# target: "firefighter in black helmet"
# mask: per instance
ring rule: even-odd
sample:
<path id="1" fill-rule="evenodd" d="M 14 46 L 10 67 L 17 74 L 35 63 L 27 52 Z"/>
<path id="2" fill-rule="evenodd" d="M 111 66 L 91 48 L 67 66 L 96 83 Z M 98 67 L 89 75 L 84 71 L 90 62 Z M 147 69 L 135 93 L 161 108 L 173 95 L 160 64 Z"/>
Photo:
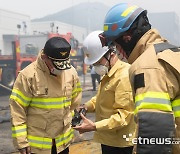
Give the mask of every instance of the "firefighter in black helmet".
<path id="1" fill-rule="evenodd" d="M 39 54 L 36 61 L 31 64 L 19 73 L 14 85 L 10 98 L 10 102 L 12 125 L 12 132 L 13 140 L 15 147 L 19 150 L 21 154 L 28 154 L 32 153 L 43 154 L 68 154 L 69 150 L 68 148 L 72 141 L 73 137 L 73 130 L 71 127 L 71 122 L 74 109 L 80 104 L 81 100 L 81 88 L 79 79 L 76 71 L 70 64 L 69 58 L 71 47 L 69 43 L 63 38 L 59 37 L 54 37 L 47 41 L 43 50 Z"/>

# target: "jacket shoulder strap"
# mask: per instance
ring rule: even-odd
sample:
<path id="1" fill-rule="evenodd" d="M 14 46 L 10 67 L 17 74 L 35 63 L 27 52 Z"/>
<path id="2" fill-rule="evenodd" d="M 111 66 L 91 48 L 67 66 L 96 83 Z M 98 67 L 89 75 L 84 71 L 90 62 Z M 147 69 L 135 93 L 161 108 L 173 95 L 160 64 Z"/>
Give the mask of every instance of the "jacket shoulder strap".
<path id="1" fill-rule="evenodd" d="M 179 52 L 180 51 L 179 47 L 176 46 L 168 43 L 169 42 L 162 42 L 164 43 L 154 44 L 154 46 L 156 53 L 162 52 L 163 51 L 167 49 L 169 49 L 175 52 Z"/>

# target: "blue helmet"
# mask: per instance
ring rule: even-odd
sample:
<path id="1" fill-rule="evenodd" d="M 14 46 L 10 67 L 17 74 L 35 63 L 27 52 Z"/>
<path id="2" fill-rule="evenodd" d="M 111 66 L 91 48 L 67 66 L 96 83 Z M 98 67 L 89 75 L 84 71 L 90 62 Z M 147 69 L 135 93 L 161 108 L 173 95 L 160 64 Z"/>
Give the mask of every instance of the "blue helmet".
<path id="1" fill-rule="evenodd" d="M 130 6 L 126 3 L 121 3 L 114 6 L 110 9 L 106 15 L 104 22 L 104 36 L 109 40 L 107 41 L 113 40 L 120 36 L 129 29 L 137 17 L 145 10 L 135 5 Z"/>

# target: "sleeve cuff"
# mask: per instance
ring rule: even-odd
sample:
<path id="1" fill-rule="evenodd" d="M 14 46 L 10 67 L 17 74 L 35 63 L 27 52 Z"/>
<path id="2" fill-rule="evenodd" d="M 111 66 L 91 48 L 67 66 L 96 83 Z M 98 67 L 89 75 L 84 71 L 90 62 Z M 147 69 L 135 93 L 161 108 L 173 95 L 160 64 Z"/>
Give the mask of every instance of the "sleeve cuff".
<path id="1" fill-rule="evenodd" d="M 107 120 L 105 119 L 97 122 L 95 122 L 96 129 L 97 131 L 102 130 L 106 130 L 107 128 Z"/>
<path id="2" fill-rule="evenodd" d="M 86 107 L 88 112 L 93 112 L 94 107 L 93 106 L 93 102 L 92 104 L 89 100 L 89 102 L 85 103 L 85 107 Z"/>

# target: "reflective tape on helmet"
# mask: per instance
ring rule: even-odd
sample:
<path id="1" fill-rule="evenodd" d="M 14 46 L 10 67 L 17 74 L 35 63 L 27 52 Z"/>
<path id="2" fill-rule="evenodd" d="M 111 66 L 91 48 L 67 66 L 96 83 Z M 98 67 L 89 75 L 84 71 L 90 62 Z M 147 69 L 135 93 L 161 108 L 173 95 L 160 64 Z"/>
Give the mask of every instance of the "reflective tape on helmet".
<path id="1" fill-rule="evenodd" d="M 180 117 L 180 99 L 177 99 L 172 101 L 172 106 L 175 117 Z"/>
<path id="2" fill-rule="evenodd" d="M 121 15 L 121 16 L 126 17 L 127 16 L 133 11 L 137 8 L 139 7 L 135 5 L 133 6 L 132 6 L 126 9 Z"/>
<path id="3" fill-rule="evenodd" d="M 129 26 L 129 24 L 130 26 L 133 21 L 135 16 L 136 16 L 142 12 L 143 11 L 145 11 L 141 8 L 139 8 L 135 10 L 130 16 L 124 24 L 122 28 L 130 27 Z"/>
<path id="4" fill-rule="evenodd" d="M 12 137 L 17 138 L 15 137 L 26 136 L 27 134 L 27 126 L 25 123 L 24 125 L 14 126 L 12 128 Z"/>
<path id="5" fill-rule="evenodd" d="M 108 31 L 108 25 L 104 25 L 104 26 L 103 30 L 106 31 Z"/>
<path id="6" fill-rule="evenodd" d="M 158 92 L 148 92 L 146 93 L 140 94 L 135 97 L 135 105 L 136 107 L 134 113 L 137 114 L 137 112 L 141 109 L 155 109 L 163 111 L 171 112 L 172 110 L 172 108 L 170 98 L 168 93 Z"/>

